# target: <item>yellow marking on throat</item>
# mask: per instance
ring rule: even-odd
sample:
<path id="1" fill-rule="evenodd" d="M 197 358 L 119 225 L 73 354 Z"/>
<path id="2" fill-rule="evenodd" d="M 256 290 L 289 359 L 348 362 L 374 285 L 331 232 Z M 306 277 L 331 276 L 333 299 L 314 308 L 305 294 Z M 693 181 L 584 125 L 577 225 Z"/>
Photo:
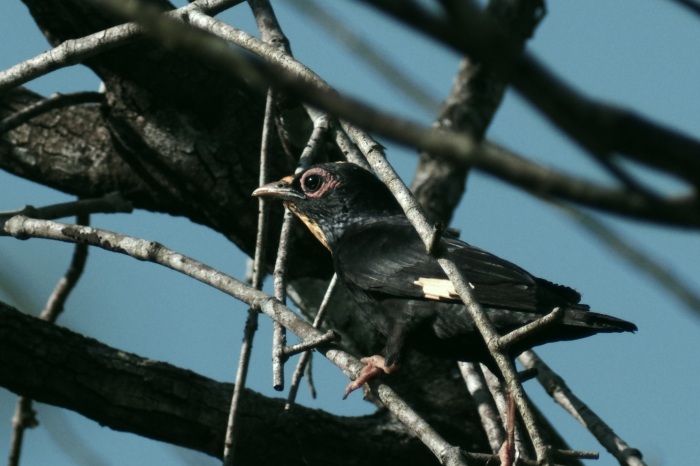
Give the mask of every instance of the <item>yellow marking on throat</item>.
<path id="1" fill-rule="evenodd" d="M 326 237 L 323 231 L 316 221 L 298 212 L 295 205 L 291 203 L 285 202 L 285 206 L 289 208 L 309 229 L 314 236 L 330 251 L 327 241 Z"/>
<path id="2" fill-rule="evenodd" d="M 450 280 L 445 279 L 425 278 L 422 277 L 413 283 L 421 287 L 425 298 L 434 300 L 459 298 L 459 296 Z M 473 284 L 469 283 L 469 286 L 473 289 L 475 288 Z"/>

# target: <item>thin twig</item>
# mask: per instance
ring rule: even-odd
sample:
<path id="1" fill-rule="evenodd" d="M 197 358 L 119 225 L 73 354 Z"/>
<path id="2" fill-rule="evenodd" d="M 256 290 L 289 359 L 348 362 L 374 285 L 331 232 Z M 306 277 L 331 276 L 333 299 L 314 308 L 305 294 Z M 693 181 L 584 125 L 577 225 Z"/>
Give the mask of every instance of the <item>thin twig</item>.
<path id="1" fill-rule="evenodd" d="M 0 212 L 0 225 L 2 225 L 8 220 L 17 215 L 22 215 L 33 218 L 51 220 L 75 215 L 76 216 L 86 215 L 98 213 L 131 213 L 133 209 L 132 203 L 123 199 L 120 193 L 116 192 L 105 195 L 101 198 L 85 199 L 52 205 L 38 208 L 28 205 L 18 210 L 12 211 Z M 0 230 L 0 236 L 6 236 L 7 234 L 4 230 Z"/>
<path id="2" fill-rule="evenodd" d="M 353 143 L 343 129 L 338 119 L 330 116 L 324 112 L 310 105 L 304 105 L 304 106 L 312 121 L 316 121 L 320 118 L 325 118 L 329 121 L 330 130 L 332 133 L 332 138 L 347 160 L 368 170 L 372 170 L 366 159 L 355 143 Z"/>
<path id="3" fill-rule="evenodd" d="M 291 54 L 288 40 L 282 31 L 275 14 L 268 0 L 247 0 L 255 18 L 258 29 L 264 42 L 286 53 Z M 288 252 L 291 230 L 294 218 L 291 212 L 286 209 L 284 218 L 273 276 L 274 280 L 274 295 L 282 303 L 286 303 L 286 260 Z M 273 326 L 272 351 L 273 389 L 280 391 L 284 389 L 284 364 L 287 358 L 285 353 L 286 337 L 286 330 L 279 324 L 274 321 Z M 271 85 L 269 97 L 271 101 L 276 99 L 276 94 Z"/>
<path id="4" fill-rule="evenodd" d="M 448 17 L 434 13 L 413 0 L 398 2 L 391 0 L 362 0 L 381 9 L 392 16 L 426 33 L 447 45 L 487 65 L 495 72 L 511 80 L 514 87 L 556 125 L 592 153 L 616 153 L 625 155 L 640 162 L 671 173 L 696 185 L 700 185 L 700 159 L 696 156 L 700 149 L 700 141 L 659 125 L 631 111 L 587 98 L 567 83 L 557 77 L 532 55 L 527 52 L 521 53 L 517 43 L 488 14 L 484 14 L 474 0 L 458 2 L 457 13 Z"/>
<path id="5" fill-rule="evenodd" d="M 280 235 L 280 240 L 273 274 L 274 282 L 274 297 L 282 303 L 286 303 L 286 273 L 287 257 L 292 227 L 295 217 L 289 209 L 285 209 L 284 219 Z M 278 391 L 284 390 L 284 363 L 286 360 L 284 353 L 284 349 L 286 344 L 286 332 L 284 327 L 275 321 L 273 329 L 272 362 L 273 376 L 273 388 Z"/>
<path id="6" fill-rule="evenodd" d="M 639 249 L 632 245 L 628 239 L 623 237 L 594 217 L 578 209 L 559 202 L 553 202 L 560 208 L 600 240 L 609 248 L 635 266 L 635 270 L 640 270 L 648 275 L 665 288 L 692 311 L 696 317 L 700 316 L 700 297 L 683 280 L 662 264 L 656 261 Z"/>
<path id="7" fill-rule="evenodd" d="M 46 305 L 39 318 L 48 322 L 55 323 L 58 317 L 64 309 L 64 305 L 69 295 L 77 283 L 83 272 L 88 254 L 88 244 L 77 244 L 74 251 L 71 263 L 65 275 L 59 281 L 49 298 Z M 90 225 L 90 214 L 79 214 L 76 219 L 76 225 Z"/>
<path id="8" fill-rule="evenodd" d="M 475 363 L 463 362 L 459 362 L 458 365 L 468 390 L 477 406 L 477 410 L 479 414 L 482 425 L 487 436 L 492 452 L 497 453 L 505 439 L 505 435 L 502 423 L 498 421 L 500 417 L 491 395 L 489 391 L 480 369 Z"/>
<path id="9" fill-rule="evenodd" d="M 253 344 L 254 337 L 258 327 L 258 311 L 250 307 L 244 330 L 244 337 L 240 352 L 239 361 L 229 415 L 224 445 L 223 466 L 232 466 L 235 462 L 236 443 L 238 436 L 239 429 L 238 417 L 240 400 L 246 383 L 247 375 Z M 262 289 L 264 275 L 265 247 L 268 228 L 268 203 L 260 198 L 258 204 L 259 211 L 256 244 L 251 281 L 251 285 L 258 290 Z M 260 185 L 267 183 L 267 162 L 274 121 L 273 114 L 273 101 L 272 90 L 268 92 L 262 136 L 259 181 Z"/>
<path id="10" fill-rule="evenodd" d="M 291 211 L 286 210 L 280 238 L 280 244 L 274 273 L 275 283 L 275 296 L 282 302 L 286 299 L 285 266 L 291 227 L 295 217 Z M 295 173 L 299 173 L 308 168 L 323 143 L 328 127 L 328 118 L 322 113 L 314 122 L 314 129 L 307 145 L 301 155 Z M 275 332 L 273 336 L 273 387 L 278 390 L 282 390 L 284 386 L 283 371 L 284 363 L 288 357 L 284 347 L 286 340 L 283 328 L 274 327 Z"/>
<path id="11" fill-rule="evenodd" d="M 30 105 L 0 121 L 0 134 L 7 132 L 25 123 L 31 119 L 52 110 L 65 107 L 87 103 L 101 103 L 104 99 L 104 94 L 97 92 L 74 92 L 76 93 L 64 94 L 57 93 L 48 98 L 36 102 Z"/>
<path id="12" fill-rule="evenodd" d="M 5 223 L 5 230 L 17 239 L 42 238 L 74 243 L 83 242 L 107 250 L 165 266 L 211 286 L 243 302 L 267 315 L 303 339 L 312 339 L 321 336 L 320 332 L 291 310 L 272 297 L 204 264 L 171 250 L 156 242 L 130 237 L 116 233 L 89 227 L 70 225 L 52 221 L 31 219 L 23 216 L 16 216 Z M 439 458 L 449 465 L 466 465 L 465 461 L 451 445 L 429 426 L 387 385 L 374 379 L 369 385 L 385 406 L 412 430 L 415 435 Z M 331 347 L 320 347 L 316 350 L 338 367 L 349 377 L 355 379 L 365 365 L 342 349 Z"/>
<path id="13" fill-rule="evenodd" d="M 312 398 L 315 398 L 315 390 L 310 375 L 310 368 L 312 356 L 312 352 L 307 350 L 300 358 L 293 374 L 289 392 L 285 406 L 285 410 L 290 410 L 295 401 L 300 381 L 304 372 L 305 367 L 310 367 L 307 378 L 311 388 Z M 313 327 L 319 329 L 327 308 L 338 281 L 338 275 L 334 274 L 328 286 L 313 322 Z"/>
<path id="14" fill-rule="evenodd" d="M 143 27 L 135 23 L 128 23 L 109 28 L 81 38 L 66 40 L 56 47 L 39 55 L 0 72 L 0 95 L 10 89 L 61 68 L 81 63 L 90 57 L 125 44 L 140 37 L 144 31 Z M 180 18 L 186 17 L 190 12 L 199 11 L 209 14 L 215 14 L 242 2 L 244 0 L 198 0 L 179 9 L 166 13 L 170 16 Z"/>
<path id="15" fill-rule="evenodd" d="M 642 459 L 641 451 L 630 447 L 599 417 L 584 403 L 577 397 L 573 393 L 562 378 L 549 368 L 532 350 L 520 354 L 519 361 L 527 368 L 536 368 L 539 372 L 537 379 L 551 397 L 593 434 L 598 441 L 619 461 L 622 466 L 646 466 Z"/>
<path id="16" fill-rule="evenodd" d="M 285 347 L 283 351 L 285 359 L 303 352 L 308 352 L 316 347 L 340 340 L 340 334 L 339 334 L 333 330 L 329 330 L 319 338 L 305 341 L 295 345 Z"/>
<path id="17" fill-rule="evenodd" d="M 385 113 L 349 98 L 341 96 L 310 70 L 286 54 L 239 30 L 206 15 L 194 12 L 189 17 L 192 24 L 228 41 L 232 42 L 268 60 L 269 64 L 239 52 L 175 21 L 170 21 L 153 10 L 149 12 L 147 8 L 132 8 L 132 2 L 116 2 L 112 0 L 98 0 L 145 22 L 151 32 L 167 41 L 168 46 L 177 50 L 196 51 L 199 56 L 221 67 L 223 71 L 245 78 L 251 84 L 265 89 L 272 83 L 297 94 L 307 101 L 334 114 L 361 124 L 366 128 L 399 142 L 453 160 L 457 163 L 478 167 L 531 192 L 554 195 L 590 206 L 645 220 L 678 225 L 700 226 L 696 197 L 660 200 L 648 198 L 637 193 L 611 189 L 561 174 L 521 158 L 511 157 L 495 159 L 467 134 L 447 132 L 425 127 Z M 525 175 L 521 175 L 521 168 L 526 168 Z"/>
<path id="18" fill-rule="evenodd" d="M 286 2 L 301 11 L 305 18 L 311 19 L 350 51 L 355 54 L 384 78 L 396 89 L 422 107 L 431 114 L 435 114 L 439 111 L 441 104 L 439 100 L 433 93 L 426 91 L 422 85 L 414 81 L 407 72 L 400 70 L 400 65 L 393 63 L 391 57 L 381 52 L 348 27 L 346 23 L 333 15 L 321 4 L 311 0 L 294 0 Z"/>
<path id="19" fill-rule="evenodd" d="M 485 365 L 481 364 L 480 366 L 487 386 L 497 408 L 501 425 L 505 426 L 507 422 L 507 404 L 505 388 L 497 376 L 492 373 Z M 519 454 L 521 458 L 528 458 L 527 450 L 523 440 L 524 436 L 519 423 L 516 422 L 514 431 L 516 450 Z"/>
<path id="20" fill-rule="evenodd" d="M 496 346 L 506 350 L 518 342 L 552 324 L 563 317 L 564 313 L 564 309 L 560 307 L 556 307 L 551 312 L 544 316 L 505 335 L 500 337 L 496 342 Z"/>
<path id="21" fill-rule="evenodd" d="M 54 323 L 63 310 L 65 302 L 77 283 L 83 272 L 88 253 L 88 244 L 78 243 L 75 247 L 71 262 L 65 275 L 61 278 L 47 301 L 46 305 L 39 318 L 50 323 Z M 39 424 L 36 418 L 36 413 L 32 408 L 33 401 L 30 397 L 19 396 L 17 402 L 15 414 L 12 420 L 13 429 L 8 462 L 8 466 L 18 466 L 20 459 L 23 444 L 24 432 L 27 428 L 34 428 Z M 89 225 L 90 215 L 86 213 L 80 213 L 76 219 L 76 225 Z"/>
<path id="22" fill-rule="evenodd" d="M 35 428 L 39 424 L 36 418 L 36 412 L 32 408 L 32 399 L 24 396 L 19 396 L 17 402 L 15 413 L 12 419 L 12 423 L 13 429 L 11 439 L 8 466 L 18 466 L 22 449 L 24 433 L 27 428 Z"/>

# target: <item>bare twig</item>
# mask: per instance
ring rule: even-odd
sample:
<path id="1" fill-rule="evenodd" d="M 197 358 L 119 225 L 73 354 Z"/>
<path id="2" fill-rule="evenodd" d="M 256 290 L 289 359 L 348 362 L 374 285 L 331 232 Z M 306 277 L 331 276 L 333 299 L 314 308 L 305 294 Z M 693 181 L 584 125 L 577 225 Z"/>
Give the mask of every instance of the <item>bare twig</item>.
<path id="1" fill-rule="evenodd" d="M 438 15 L 421 6 L 414 0 L 408 0 L 398 3 L 391 0 L 364 0 L 402 21 L 485 64 L 498 73 L 510 79 L 514 87 L 527 99 L 536 106 L 556 125 L 575 139 L 593 154 L 623 154 L 640 162 L 671 173 L 700 187 L 700 142 L 644 118 L 630 111 L 586 98 L 571 86 L 559 79 L 533 56 L 526 52 L 521 54 L 518 44 L 489 15 L 483 14 L 473 0 L 460 2 L 456 13 L 449 17 Z"/>
<path id="2" fill-rule="evenodd" d="M 289 56 L 242 31 L 205 15 L 191 15 L 191 23 L 228 41 L 232 42 L 270 62 L 270 68 L 262 74 L 265 67 L 258 63 L 254 69 L 250 61 L 241 56 L 235 60 L 246 60 L 247 67 L 237 62 L 235 69 L 228 68 L 237 75 L 249 71 L 245 76 L 250 80 L 266 83 L 272 78 L 278 84 L 298 93 L 310 102 L 343 118 L 350 118 L 364 127 L 404 144 L 428 151 L 438 156 L 449 158 L 459 164 L 478 167 L 530 192 L 552 195 L 601 209 L 636 218 L 671 224 L 700 226 L 696 197 L 661 200 L 646 197 L 637 193 L 609 188 L 572 177 L 529 161 L 491 143 L 478 147 L 468 135 L 447 132 L 423 127 L 365 106 L 354 100 L 341 97 L 313 72 Z M 224 65 L 221 61 L 226 59 L 212 52 L 211 59 Z M 344 122 L 346 131 L 354 140 L 356 135 Z"/>
<path id="3" fill-rule="evenodd" d="M 70 293 L 77 283 L 83 272 L 88 254 L 88 244 L 77 244 L 74 251 L 71 263 L 64 277 L 61 278 L 55 288 L 48 300 L 46 305 L 39 317 L 48 322 L 55 323 L 57 318 L 64 309 L 64 305 Z M 79 214 L 76 220 L 76 225 L 89 225 L 90 219 L 90 214 Z"/>
<path id="4" fill-rule="evenodd" d="M 35 428 L 39 424 L 36 418 L 36 412 L 32 408 L 32 399 L 24 396 L 19 396 L 17 402 L 15 413 L 12 419 L 13 429 L 11 439 L 8 466 L 18 466 L 20 458 L 23 441 L 24 433 L 27 428 Z"/>
<path id="5" fill-rule="evenodd" d="M 275 14 L 268 0 L 247 0 L 254 15 L 258 29 L 264 42 L 286 53 L 291 55 L 289 41 L 282 31 Z M 285 213 L 275 267 L 273 275 L 274 279 L 274 295 L 281 303 L 286 303 L 286 259 L 288 252 L 291 229 L 294 216 L 287 209 Z M 286 342 L 286 336 L 285 329 L 278 323 L 274 321 L 273 326 L 272 353 L 273 383 L 273 389 L 280 391 L 284 389 L 284 364 L 286 360 L 285 348 Z M 270 87 L 269 100 L 274 101 L 278 94 Z"/>
<path id="6" fill-rule="evenodd" d="M 295 216 L 289 209 L 286 208 L 280 236 L 280 240 L 273 274 L 274 282 L 274 290 L 275 298 L 284 304 L 286 301 L 286 268 L 289 243 L 292 226 Z M 284 363 L 286 359 L 284 354 L 284 350 L 286 343 L 286 333 L 284 327 L 276 321 L 273 328 L 272 362 L 273 374 L 273 388 L 278 391 L 284 390 Z"/>
<path id="7" fill-rule="evenodd" d="M 292 381 L 290 385 L 290 389 L 285 406 L 285 410 L 290 410 L 295 401 L 299 384 L 305 367 L 309 367 L 307 377 L 312 393 L 312 397 L 315 398 L 315 390 L 311 378 L 310 368 L 312 355 L 311 350 L 303 353 L 298 362 L 292 377 Z M 313 323 L 314 328 L 320 328 L 325 313 L 329 303 L 338 281 L 337 274 L 334 274 L 329 284 Z"/>
<path id="8" fill-rule="evenodd" d="M 355 143 L 351 141 L 347 134 L 346 134 L 337 118 L 332 118 L 324 112 L 310 105 L 305 105 L 305 109 L 313 121 L 318 121 L 320 117 L 328 120 L 333 139 L 338 147 L 344 155 L 346 160 L 356 164 L 370 171 L 371 169 L 363 153 L 360 151 Z"/>
<path id="9" fill-rule="evenodd" d="M 275 282 L 275 297 L 283 302 L 286 297 L 285 269 L 287 252 L 292 223 L 295 217 L 291 211 L 286 210 L 280 238 L 280 242 L 274 274 Z M 314 157 L 323 143 L 328 127 L 328 121 L 326 116 L 322 114 L 314 121 L 314 129 L 308 143 L 301 156 L 295 173 L 299 173 L 309 167 Z M 287 357 L 284 347 L 286 340 L 284 336 L 284 329 L 275 327 L 275 332 L 273 338 L 273 387 L 278 390 L 282 390 L 284 386 L 283 373 L 283 367 Z"/>
<path id="10" fill-rule="evenodd" d="M 77 93 L 63 94 L 57 93 L 48 98 L 39 101 L 0 121 L 0 134 L 7 132 L 23 124 L 33 118 L 54 109 L 87 103 L 101 103 L 104 99 L 104 94 L 97 92 L 75 92 Z"/>
<path id="11" fill-rule="evenodd" d="M 141 36 L 144 31 L 143 27 L 134 23 L 120 25 L 77 39 L 66 40 L 60 45 L 35 57 L 0 72 L 0 95 L 10 89 L 61 68 L 81 63 L 87 58 L 127 43 Z M 209 14 L 215 14 L 242 2 L 244 0 L 198 0 L 186 6 L 168 13 L 170 16 L 181 18 L 186 17 L 191 11 L 199 11 Z"/>
<path id="12" fill-rule="evenodd" d="M 492 373 L 485 365 L 481 364 L 480 366 L 487 386 L 497 408 L 501 425 L 505 426 L 507 422 L 507 404 L 505 388 L 497 376 Z M 527 450 L 523 440 L 523 435 L 520 424 L 516 422 L 514 432 L 514 439 L 516 447 L 516 451 L 518 451 L 522 458 L 528 458 Z"/>
<path id="13" fill-rule="evenodd" d="M 628 239 L 621 236 L 602 222 L 580 210 L 555 201 L 555 204 L 563 210 L 581 225 L 603 242 L 606 246 L 635 266 L 636 270 L 644 272 L 664 287 L 691 310 L 696 317 L 700 316 L 700 297 L 683 280 L 662 264 L 656 261 L 639 249 L 632 245 Z"/>
<path id="14" fill-rule="evenodd" d="M 697 208 L 698 200 L 694 197 L 664 200 L 650 199 L 637 193 L 611 189 L 554 172 L 547 168 L 522 159 L 508 158 L 508 164 L 502 164 L 503 158 L 496 160 L 478 146 L 472 138 L 465 134 L 448 132 L 427 128 L 382 112 L 351 99 L 342 97 L 311 71 L 288 55 L 239 30 L 208 16 L 194 11 L 188 17 L 192 24 L 240 46 L 268 60 L 268 64 L 236 51 L 214 39 L 160 15 L 157 9 L 139 7 L 137 2 L 117 2 L 113 0 L 93 0 L 113 7 L 130 17 L 137 17 L 148 25 L 150 31 L 162 39 L 171 48 L 193 52 L 231 74 L 244 77 L 250 83 L 265 89 L 273 82 L 281 88 L 296 93 L 307 101 L 336 115 L 360 123 L 366 128 L 397 141 L 464 164 L 477 166 L 529 191 L 558 196 L 598 208 L 645 220 L 677 225 L 700 226 L 700 215 Z M 523 177 L 519 170 L 523 165 L 528 169 Z"/>
<path id="15" fill-rule="evenodd" d="M 116 192 L 105 195 L 100 198 L 86 199 L 36 208 L 30 205 L 15 211 L 0 212 L 0 225 L 4 224 L 7 220 L 17 215 L 23 215 L 37 219 L 56 219 L 75 215 L 78 216 L 99 213 L 131 213 L 133 209 L 131 202 L 127 201 L 122 198 L 120 193 Z M 8 235 L 5 230 L 0 230 L 0 236 Z"/>
<path id="16" fill-rule="evenodd" d="M 496 346 L 503 349 L 507 349 L 516 343 L 550 325 L 563 317 L 564 311 L 562 307 L 556 307 L 551 312 L 544 316 L 505 335 L 500 337 L 496 343 Z"/>
<path id="17" fill-rule="evenodd" d="M 570 390 L 563 379 L 550 369 L 531 349 L 520 355 L 519 360 L 527 368 L 537 368 L 539 372 L 538 380 L 550 396 L 594 435 L 599 442 L 619 461 L 622 466 L 646 466 L 642 459 L 641 451 L 630 447 L 599 417 Z"/>
<path id="18" fill-rule="evenodd" d="M 335 37 L 338 42 L 360 57 L 366 63 L 382 76 L 396 89 L 432 114 L 436 114 L 440 108 L 440 102 L 434 94 L 425 90 L 423 86 L 410 78 L 410 74 L 400 70 L 398 65 L 394 63 L 390 56 L 382 53 L 348 27 L 346 23 L 337 18 L 317 2 L 310 0 L 293 0 L 286 3 L 300 10 L 306 18 L 310 18 L 318 25 L 325 29 L 328 34 Z"/>
<path id="19" fill-rule="evenodd" d="M 508 83 L 507 80 L 468 56 L 464 56 L 461 61 L 450 91 L 432 127 L 452 131 L 469 133 L 477 140 L 481 141 L 501 102 Z M 449 225 L 454 212 L 464 193 L 467 177 L 471 167 L 422 150 L 411 186 L 411 190 L 425 209 L 430 221 L 440 221 Z M 499 25 L 509 32 L 512 39 L 520 42 L 522 47 L 538 25 L 544 13 L 544 0 L 490 0 L 484 10 L 498 21 Z M 449 16 L 451 10 L 457 6 L 456 2 L 445 0 L 443 4 Z"/>
<path id="20" fill-rule="evenodd" d="M 65 275 L 59 281 L 49 298 L 46 305 L 39 318 L 50 323 L 54 323 L 62 311 L 66 300 L 81 276 L 87 259 L 88 251 L 88 244 L 79 243 L 75 246 L 71 263 Z M 8 466 L 18 466 L 19 464 L 25 429 L 37 427 L 36 413 L 32 408 L 33 401 L 30 397 L 19 396 L 17 402 L 15 414 L 12 420 L 13 428 L 9 455 Z M 76 223 L 80 225 L 89 225 L 90 215 L 86 213 L 82 213 L 77 216 Z"/>
<path id="21" fill-rule="evenodd" d="M 364 156 L 354 143 L 350 139 L 343 129 L 340 123 L 335 120 L 332 125 L 332 129 L 336 143 L 345 156 L 347 160 L 369 170 L 371 169 Z"/>
<path id="22" fill-rule="evenodd" d="M 497 453 L 505 440 L 505 436 L 502 423 L 498 422 L 500 417 L 479 367 L 475 363 L 459 362 L 458 365 L 465 382 L 468 390 L 476 403 L 481 422 L 488 439 L 492 452 Z"/>
<path id="23" fill-rule="evenodd" d="M 236 442 L 239 428 L 238 421 L 239 404 L 246 382 L 254 336 L 258 327 L 258 311 L 250 307 L 245 325 L 243 342 L 240 353 L 235 385 L 230 407 L 229 416 L 224 445 L 223 462 L 224 466 L 229 466 L 235 463 Z M 268 227 L 268 202 L 259 197 L 258 207 L 259 211 L 255 255 L 251 280 L 251 285 L 259 291 L 262 287 L 264 276 L 265 247 Z M 267 161 L 271 136 L 273 129 L 273 99 L 272 90 L 268 92 L 262 137 L 259 181 L 260 185 L 267 183 Z"/>
<path id="24" fill-rule="evenodd" d="M 208 266 L 169 249 L 156 242 L 144 240 L 90 227 L 78 226 L 43 220 L 30 219 L 23 216 L 15 216 L 5 224 L 6 231 L 18 239 L 27 239 L 32 237 L 43 238 L 67 242 L 83 242 L 103 249 L 128 255 L 137 259 L 156 263 L 182 273 L 211 286 L 243 302 L 267 315 L 303 339 L 318 338 L 323 334 L 274 298 Z M 445 460 L 445 464 L 456 465 L 465 465 L 464 460 L 455 452 L 455 448 L 448 443 L 419 417 L 388 385 L 371 380 L 370 385 L 384 405 L 412 430 L 438 458 Z M 351 378 L 356 378 L 364 366 L 360 361 L 338 348 L 322 346 L 316 349 Z"/>
<path id="25" fill-rule="evenodd" d="M 295 345 L 285 347 L 283 351 L 284 357 L 287 358 L 303 352 L 308 352 L 316 347 L 340 340 L 340 335 L 333 330 L 328 330 L 327 332 L 317 339 L 309 340 L 303 342 Z"/>

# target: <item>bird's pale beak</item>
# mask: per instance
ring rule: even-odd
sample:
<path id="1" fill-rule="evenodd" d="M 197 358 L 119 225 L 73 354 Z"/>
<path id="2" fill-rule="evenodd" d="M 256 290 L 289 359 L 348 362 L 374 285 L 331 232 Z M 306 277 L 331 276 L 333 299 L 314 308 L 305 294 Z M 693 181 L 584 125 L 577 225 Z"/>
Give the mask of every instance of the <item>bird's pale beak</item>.
<path id="1" fill-rule="evenodd" d="M 251 195 L 255 197 L 271 197 L 293 202 L 293 201 L 298 200 L 305 199 L 304 195 L 296 190 L 292 187 L 292 182 L 294 179 L 293 174 L 284 178 L 279 181 L 266 184 L 256 189 Z"/>

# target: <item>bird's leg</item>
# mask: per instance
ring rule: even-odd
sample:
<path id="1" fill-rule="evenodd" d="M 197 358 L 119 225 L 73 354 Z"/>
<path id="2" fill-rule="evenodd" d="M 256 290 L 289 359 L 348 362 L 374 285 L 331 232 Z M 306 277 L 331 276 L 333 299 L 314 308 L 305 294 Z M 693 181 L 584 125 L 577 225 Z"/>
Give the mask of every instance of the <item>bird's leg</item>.
<path id="1" fill-rule="evenodd" d="M 346 399 L 351 392 L 358 389 L 363 386 L 366 382 L 380 374 L 382 371 L 388 374 L 400 368 L 400 364 L 394 364 L 390 366 L 385 366 L 385 358 L 378 355 L 365 358 L 361 358 L 361 362 L 367 365 L 362 370 L 358 377 L 347 386 L 343 399 Z"/>
<path id="2" fill-rule="evenodd" d="M 506 439 L 498 453 L 499 458 L 502 466 L 510 466 L 514 463 L 515 457 L 515 399 L 510 392 L 506 390 L 507 395 L 506 434 Z"/>

